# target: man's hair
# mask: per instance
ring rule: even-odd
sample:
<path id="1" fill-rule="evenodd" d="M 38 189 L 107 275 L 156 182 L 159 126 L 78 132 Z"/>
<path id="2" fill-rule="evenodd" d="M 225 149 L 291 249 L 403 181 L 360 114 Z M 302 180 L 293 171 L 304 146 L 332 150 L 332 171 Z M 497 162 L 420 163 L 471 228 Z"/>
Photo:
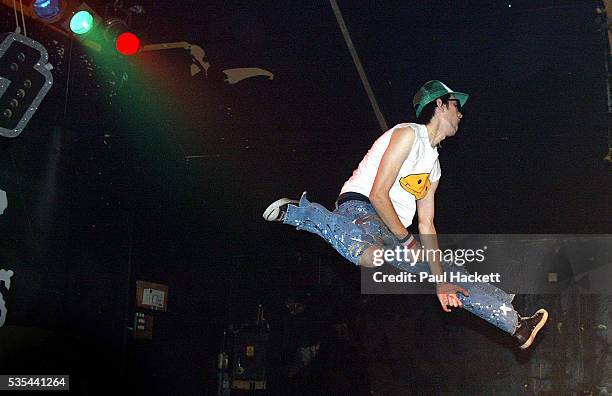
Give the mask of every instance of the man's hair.
<path id="1" fill-rule="evenodd" d="M 417 122 L 424 125 L 430 122 L 435 114 L 436 103 L 437 99 L 441 99 L 444 105 L 448 105 L 448 101 L 450 98 L 451 94 L 446 94 L 434 100 L 426 105 L 421 112 L 419 117 L 417 117 Z"/>

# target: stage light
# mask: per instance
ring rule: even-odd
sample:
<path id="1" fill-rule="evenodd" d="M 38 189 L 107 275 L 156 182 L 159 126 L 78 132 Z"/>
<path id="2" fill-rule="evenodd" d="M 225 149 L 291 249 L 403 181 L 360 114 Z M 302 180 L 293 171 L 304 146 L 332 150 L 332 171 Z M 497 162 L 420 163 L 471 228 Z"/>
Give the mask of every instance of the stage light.
<path id="1" fill-rule="evenodd" d="M 127 56 L 136 54 L 140 48 L 140 40 L 138 36 L 131 32 L 129 27 L 123 19 L 119 18 L 112 18 L 104 22 L 105 27 L 104 32 L 104 36 L 107 41 L 114 46 L 119 53 Z"/>
<path id="2" fill-rule="evenodd" d="M 94 24 L 94 17 L 89 11 L 85 10 L 81 10 L 74 14 L 70 20 L 70 30 L 74 33 L 78 35 L 83 35 L 89 32 L 93 28 Z"/>
<path id="3" fill-rule="evenodd" d="M 59 16 L 61 11 L 60 4 L 60 0 L 35 0 L 32 5 L 35 14 L 41 19 L 47 21 L 51 21 L 55 19 Z"/>
<path id="4" fill-rule="evenodd" d="M 48 53 L 42 45 L 28 37 L 15 33 L 8 33 L 0 37 L 0 136 L 12 138 L 17 136 L 22 132 L 26 125 L 37 110 L 41 102 L 50 89 L 53 81 L 48 62 Z"/>
<path id="5" fill-rule="evenodd" d="M 115 43 L 115 46 L 118 52 L 122 54 L 127 56 L 136 54 L 140 48 L 140 39 L 134 34 L 130 32 L 124 32 L 119 35 Z"/>

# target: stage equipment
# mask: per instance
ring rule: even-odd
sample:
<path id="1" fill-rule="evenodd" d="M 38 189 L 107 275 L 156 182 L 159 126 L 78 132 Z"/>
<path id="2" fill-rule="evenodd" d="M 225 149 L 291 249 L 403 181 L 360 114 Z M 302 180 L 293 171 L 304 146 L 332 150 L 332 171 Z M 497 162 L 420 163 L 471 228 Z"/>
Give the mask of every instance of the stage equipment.
<path id="1" fill-rule="evenodd" d="M 72 32 L 80 36 L 89 33 L 92 29 L 94 25 L 94 17 L 89 11 L 85 10 L 80 10 L 71 17 L 69 24 L 70 28 Z"/>
<path id="2" fill-rule="evenodd" d="M 224 333 L 224 341 L 218 357 L 219 383 L 217 395 L 229 395 L 230 389 L 255 391 L 266 389 L 267 379 L 267 364 L 268 346 L 270 334 L 269 326 L 263 315 L 263 307 L 258 305 L 257 322 L 252 324 L 245 324 L 236 329 L 230 325 Z"/>
<path id="3" fill-rule="evenodd" d="M 32 39 L 16 33 L 8 33 L 0 36 L 0 136 L 13 138 L 19 135 L 37 110 L 41 102 L 52 86 L 53 78 L 50 71 L 52 67 L 48 62 L 48 54 L 43 45 Z"/>
<path id="4" fill-rule="evenodd" d="M 229 358 L 227 353 L 226 348 L 228 344 L 227 331 L 225 330 L 223 334 L 223 340 L 221 345 L 221 349 L 218 355 L 217 365 L 218 375 L 217 396 L 230 396 L 230 374 L 228 369 L 229 367 Z"/>
<path id="5" fill-rule="evenodd" d="M 266 385 L 267 363 L 267 351 L 269 336 L 269 332 L 266 328 L 244 326 L 233 333 L 232 364 L 232 389 L 265 389 Z"/>
<path id="6" fill-rule="evenodd" d="M 50 0 L 46 1 L 40 0 L 24 4 L 22 8 L 19 4 L 16 9 L 14 0 L 0 0 L 0 3 L 10 8 L 14 9 L 16 13 L 21 14 L 41 23 L 45 24 L 45 28 L 70 38 L 76 38 L 85 46 L 99 52 L 101 49 L 101 43 L 97 40 L 91 40 L 87 38 L 89 32 L 94 29 L 101 19 L 99 15 L 90 7 L 85 3 L 78 0 Z M 24 27 L 23 31 L 25 36 L 25 19 L 22 19 Z M 88 13 L 93 20 L 89 21 Z M 17 33 L 21 32 L 19 25 Z"/>
<path id="7" fill-rule="evenodd" d="M 343 36 L 354 63 L 363 85 L 379 124 L 381 131 L 385 131 L 389 129 L 384 116 L 381 111 L 377 101 L 359 57 L 355 46 L 351 39 L 350 34 L 346 25 L 341 11 L 336 0 L 330 0 L 330 4 L 335 16 L 341 32 Z"/>
<path id="8" fill-rule="evenodd" d="M 255 325 L 247 326 L 243 326 L 233 334 L 232 373 L 232 388 L 251 390 L 266 389 L 267 363 L 267 353 L 269 337 L 269 329 L 268 324 L 263 315 L 263 307 L 259 304 L 257 314 L 257 321 Z"/>
<path id="9" fill-rule="evenodd" d="M 140 39 L 134 34 L 130 32 L 124 32 L 118 36 L 116 41 L 115 46 L 118 52 L 122 54 L 127 56 L 136 54 L 140 47 Z"/>
<path id="10" fill-rule="evenodd" d="M 146 314 L 140 312 L 136 312 L 134 318 L 133 330 L 133 334 L 134 338 L 153 339 L 153 326 L 154 318 L 152 315 Z"/>
<path id="11" fill-rule="evenodd" d="M 104 22 L 104 36 L 107 41 L 112 44 L 119 53 L 126 56 L 134 55 L 140 50 L 140 40 L 138 36 L 131 31 L 127 22 L 119 18 L 111 18 Z"/>
<path id="12" fill-rule="evenodd" d="M 62 10 L 60 0 L 35 0 L 32 5 L 34 12 L 37 16 L 43 20 L 52 21 L 56 20 L 60 17 Z"/>
<path id="13" fill-rule="evenodd" d="M 136 307 L 165 312 L 167 311 L 168 291 L 168 287 L 167 285 L 144 281 L 138 280 L 136 283 Z"/>

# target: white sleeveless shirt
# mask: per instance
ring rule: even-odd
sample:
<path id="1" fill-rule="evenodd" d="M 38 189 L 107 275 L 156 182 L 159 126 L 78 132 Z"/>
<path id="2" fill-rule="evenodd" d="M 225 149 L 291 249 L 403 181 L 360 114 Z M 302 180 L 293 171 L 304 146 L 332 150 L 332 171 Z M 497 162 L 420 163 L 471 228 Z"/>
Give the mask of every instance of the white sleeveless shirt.
<path id="1" fill-rule="evenodd" d="M 410 126 L 415 132 L 415 139 L 409 155 L 400 168 L 397 178 L 390 190 L 389 195 L 392 203 L 402 223 L 406 227 L 411 226 L 416 210 L 416 201 L 425 197 L 429 191 L 431 183 L 438 181 L 441 176 L 441 170 L 438 158 L 437 148 L 431 147 L 426 127 L 420 124 L 408 123 L 403 123 L 397 125 L 379 137 L 374 143 L 350 178 L 345 183 L 340 193 L 355 192 L 368 197 L 372 188 L 382 158 L 388 146 L 393 133 L 398 128 Z"/>

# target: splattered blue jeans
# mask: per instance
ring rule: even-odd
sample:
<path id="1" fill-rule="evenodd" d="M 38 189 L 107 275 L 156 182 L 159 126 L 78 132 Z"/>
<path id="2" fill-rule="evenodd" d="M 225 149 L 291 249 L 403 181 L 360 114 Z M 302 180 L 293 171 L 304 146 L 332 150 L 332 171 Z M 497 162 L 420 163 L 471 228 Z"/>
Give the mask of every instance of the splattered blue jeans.
<path id="1" fill-rule="evenodd" d="M 299 201 L 299 206 L 289 205 L 284 223 L 295 227 L 300 230 L 305 230 L 320 236 L 324 239 L 340 254 L 355 265 L 359 265 L 359 258 L 370 246 L 377 246 L 384 248 L 392 248 L 398 245 L 398 240 L 382 221 L 371 204 L 365 202 L 353 200 L 342 203 L 335 211 L 331 212 L 321 205 L 309 202 L 304 193 Z M 457 294 L 465 309 L 512 335 L 518 326 L 518 315 L 511 302 L 514 296 L 488 283 L 453 282 L 469 291 L 471 296 L 467 297 L 460 293 Z M 406 271 L 414 273 L 429 272 L 429 265 L 425 262 L 410 263 L 405 261 L 391 261 L 387 263 Z M 464 268 L 450 263 L 443 263 L 444 272 L 467 272 Z"/>

